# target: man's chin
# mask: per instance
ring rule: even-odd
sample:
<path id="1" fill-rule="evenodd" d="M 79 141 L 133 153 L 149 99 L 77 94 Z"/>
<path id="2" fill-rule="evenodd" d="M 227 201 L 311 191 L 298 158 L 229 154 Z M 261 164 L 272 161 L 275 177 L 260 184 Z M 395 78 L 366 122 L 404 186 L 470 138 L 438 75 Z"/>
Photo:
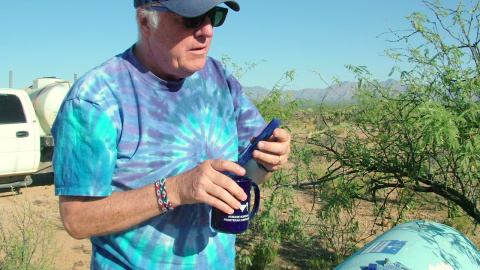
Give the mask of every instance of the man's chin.
<path id="1" fill-rule="evenodd" d="M 191 63 L 187 66 L 185 66 L 183 70 L 188 73 L 190 73 L 189 77 L 190 76 L 192 75 L 196 72 L 199 71 L 204 68 L 206 63 L 206 59 L 199 61 L 198 60 L 193 63 Z"/>

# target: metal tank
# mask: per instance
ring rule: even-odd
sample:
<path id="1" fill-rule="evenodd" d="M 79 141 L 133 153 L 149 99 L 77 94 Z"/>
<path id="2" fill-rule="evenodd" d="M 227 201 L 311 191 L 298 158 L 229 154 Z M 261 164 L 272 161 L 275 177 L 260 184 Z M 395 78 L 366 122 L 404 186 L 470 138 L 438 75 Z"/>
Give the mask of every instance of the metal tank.
<path id="1" fill-rule="evenodd" d="M 405 223 L 392 228 L 375 239 L 334 269 L 337 270 L 381 270 L 385 269 L 392 270 L 412 270 L 416 269 L 443 270 L 461 270 L 459 269 L 471 270 L 480 269 L 480 252 L 472 242 L 460 232 L 446 225 L 430 221 L 423 221 L 419 220 Z"/>
<path id="2" fill-rule="evenodd" d="M 64 98 L 68 92 L 71 86 L 71 82 L 56 78 L 40 78 L 34 80 L 32 86 L 26 89 L 27 92 L 31 100 L 39 122 L 40 130 L 40 137 L 51 136 L 51 128 Z M 50 143 L 44 142 L 48 145 Z"/>

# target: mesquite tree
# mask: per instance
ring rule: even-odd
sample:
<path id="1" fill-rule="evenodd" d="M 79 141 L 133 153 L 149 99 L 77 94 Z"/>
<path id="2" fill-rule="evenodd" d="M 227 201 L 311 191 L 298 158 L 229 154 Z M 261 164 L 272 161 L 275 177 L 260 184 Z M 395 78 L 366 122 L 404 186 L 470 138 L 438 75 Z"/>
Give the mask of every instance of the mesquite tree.
<path id="1" fill-rule="evenodd" d="M 330 115 L 322 114 L 322 130 L 312 137 L 310 143 L 319 147 L 318 155 L 326 158 L 330 165 L 326 174 L 316 181 L 324 184 L 333 179 L 337 184 L 336 188 L 348 188 L 347 195 L 351 198 L 360 198 L 373 201 L 387 201 L 394 194 L 400 203 L 407 204 L 406 195 L 410 198 L 432 194 L 445 199 L 447 207 L 459 207 L 476 222 L 480 223 L 480 75 L 480 63 L 479 0 L 466 3 L 459 2 L 453 7 L 449 7 L 439 1 L 423 1 L 425 5 L 432 11 L 431 15 L 414 13 L 407 17 L 413 27 L 411 32 L 391 32 L 392 38 L 401 49 L 391 50 L 387 53 L 399 63 L 391 72 L 400 72 L 402 86 L 384 85 L 371 78 L 365 67 L 349 67 L 358 76 L 357 103 L 338 118 L 332 119 Z M 340 124 L 344 127 L 341 132 L 333 128 Z M 405 63 L 409 63 L 411 68 L 404 70 Z"/>

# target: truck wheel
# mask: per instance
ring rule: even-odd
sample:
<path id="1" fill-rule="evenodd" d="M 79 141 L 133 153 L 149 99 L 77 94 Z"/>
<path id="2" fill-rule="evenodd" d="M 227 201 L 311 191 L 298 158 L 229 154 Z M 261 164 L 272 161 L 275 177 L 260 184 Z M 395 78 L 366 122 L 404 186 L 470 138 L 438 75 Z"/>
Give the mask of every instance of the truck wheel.
<path id="1" fill-rule="evenodd" d="M 54 150 L 54 147 L 52 147 L 46 146 L 41 149 L 41 160 L 39 161 L 43 162 L 52 161 L 53 154 Z"/>

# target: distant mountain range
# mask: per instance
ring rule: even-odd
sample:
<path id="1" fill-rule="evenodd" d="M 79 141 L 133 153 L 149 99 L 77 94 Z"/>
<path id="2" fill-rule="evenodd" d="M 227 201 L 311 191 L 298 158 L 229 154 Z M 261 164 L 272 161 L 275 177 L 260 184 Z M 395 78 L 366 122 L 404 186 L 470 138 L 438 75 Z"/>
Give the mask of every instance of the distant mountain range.
<path id="1" fill-rule="evenodd" d="M 289 90 L 284 92 L 291 93 L 293 99 L 303 99 L 310 100 L 314 102 L 329 101 L 351 101 L 355 90 L 358 84 L 357 82 L 343 82 L 339 85 L 336 85 L 325 88 L 309 88 L 298 90 Z M 245 90 L 252 98 L 256 99 L 265 97 L 271 90 L 259 86 L 253 87 L 243 86 Z M 401 88 L 400 83 L 395 80 L 391 79 L 380 83 L 383 85 L 392 85 L 393 83 L 394 88 Z"/>

